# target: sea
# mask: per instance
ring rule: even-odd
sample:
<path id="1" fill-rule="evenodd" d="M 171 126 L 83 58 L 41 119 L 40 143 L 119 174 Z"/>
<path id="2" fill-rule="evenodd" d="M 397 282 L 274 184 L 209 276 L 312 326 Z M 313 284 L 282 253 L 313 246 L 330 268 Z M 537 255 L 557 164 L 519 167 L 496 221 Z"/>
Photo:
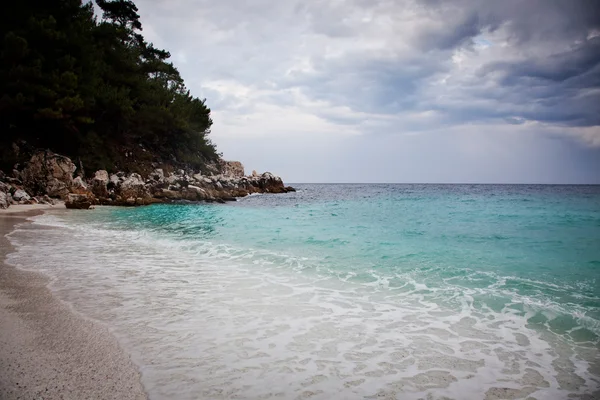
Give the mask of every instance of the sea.
<path id="1" fill-rule="evenodd" d="M 99 207 L 93 210 L 52 210 L 21 225 L 8 237 L 16 249 L 7 259 L 13 265 L 50 275 L 52 291 L 77 312 L 108 327 L 141 370 L 142 383 L 151 399 L 600 399 L 600 186 L 380 184 L 297 184 L 297 193 L 253 195 L 227 204 L 184 203 L 131 208 Z"/>

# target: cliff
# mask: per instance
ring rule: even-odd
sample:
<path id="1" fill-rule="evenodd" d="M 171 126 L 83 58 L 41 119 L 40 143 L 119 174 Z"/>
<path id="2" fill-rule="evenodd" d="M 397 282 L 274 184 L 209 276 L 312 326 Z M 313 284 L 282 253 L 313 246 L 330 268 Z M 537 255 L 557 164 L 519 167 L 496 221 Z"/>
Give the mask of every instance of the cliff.
<path id="1" fill-rule="evenodd" d="M 22 169 L 15 168 L 9 177 L 0 171 L 0 208 L 5 208 L 12 204 L 50 203 L 59 198 L 65 201 L 68 208 L 88 208 L 93 204 L 109 205 L 132 206 L 181 201 L 196 201 L 217 202 L 234 201 L 238 198 L 254 193 L 285 193 L 295 190 L 290 187 L 286 187 L 281 178 L 268 172 L 246 176 L 241 162 L 220 160 L 207 168 L 212 173 L 181 169 L 168 172 L 161 168 L 157 168 L 145 175 L 134 172 L 118 172 L 110 174 L 105 170 L 99 170 L 94 173 L 92 178 L 85 180 L 83 173 L 83 166 L 78 167 L 67 157 L 46 150 L 36 152 Z"/>

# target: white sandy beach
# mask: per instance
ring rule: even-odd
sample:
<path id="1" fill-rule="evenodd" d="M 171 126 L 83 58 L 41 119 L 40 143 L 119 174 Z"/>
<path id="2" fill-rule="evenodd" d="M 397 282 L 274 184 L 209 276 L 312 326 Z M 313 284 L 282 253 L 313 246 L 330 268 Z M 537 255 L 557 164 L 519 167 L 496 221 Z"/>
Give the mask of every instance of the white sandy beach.
<path id="1" fill-rule="evenodd" d="M 21 214 L 29 212 L 33 212 L 37 211 L 39 212 L 48 209 L 52 209 L 65 208 L 64 204 L 65 203 L 61 202 L 55 205 L 43 204 L 24 204 L 12 205 L 5 209 L 0 209 L 0 215 L 8 215 Z"/>
<path id="2" fill-rule="evenodd" d="M 47 287 L 48 278 L 38 273 L 23 271 L 2 262 L 0 266 L 0 372 L 0 399 L 143 399 L 147 397 L 141 385 L 139 371 L 106 327 L 77 315 L 64 303 L 54 297 Z M 0 257 L 4 260 L 7 253 L 13 249 L 5 236 L 16 224 L 24 222 L 27 217 L 39 213 L 48 208 L 64 207 L 64 205 L 17 205 L 0 211 Z"/>

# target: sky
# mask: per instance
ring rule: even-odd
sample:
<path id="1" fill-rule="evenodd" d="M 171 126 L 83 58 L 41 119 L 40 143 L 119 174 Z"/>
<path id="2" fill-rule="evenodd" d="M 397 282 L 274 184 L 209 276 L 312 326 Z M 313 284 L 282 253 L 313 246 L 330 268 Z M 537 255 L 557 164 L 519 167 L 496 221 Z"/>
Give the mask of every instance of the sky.
<path id="1" fill-rule="evenodd" d="M 492 1 L 462 0 L 136 0 L 146 40 L 169 51 L 193 95 L 206 99 L 214 120 L 211 137 L 226 159 L 242 161 L 247 173 L 269 171 L 282 176 L 285 182 L 573 183 L 600 183 L 600 0 L 514 0 Z"/>

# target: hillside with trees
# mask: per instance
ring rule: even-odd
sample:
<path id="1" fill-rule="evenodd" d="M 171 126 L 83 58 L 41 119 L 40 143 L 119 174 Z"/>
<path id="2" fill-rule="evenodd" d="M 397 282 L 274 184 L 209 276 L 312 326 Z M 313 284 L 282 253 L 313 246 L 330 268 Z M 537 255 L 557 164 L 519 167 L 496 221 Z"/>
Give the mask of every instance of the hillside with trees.
<path id="1" fill-rule="evenodd" d="M 88 173 L 101 169 L 110 171 L 123 170 L 143 173 L 157 164 L 184 165 L 201 170 L 220 157 L 208 136 L 212 123 L 209 109 L 203 100 L 192 96 L 176 68 L 169 60 L 169 52 L 158 48 L 144 39 L 138 10 L 133 2 L 126 0 L 95 0 L 103 15 L 95 15 L 93 3 L 79 0 L 21 0 L 17 2 L 3 2 L 0 8 L 0 131 L 0 169 L 10 171 L 15 163 L 22 163 L 36 148 L 46 148 L 69 157 L 84 167 Z"/>

